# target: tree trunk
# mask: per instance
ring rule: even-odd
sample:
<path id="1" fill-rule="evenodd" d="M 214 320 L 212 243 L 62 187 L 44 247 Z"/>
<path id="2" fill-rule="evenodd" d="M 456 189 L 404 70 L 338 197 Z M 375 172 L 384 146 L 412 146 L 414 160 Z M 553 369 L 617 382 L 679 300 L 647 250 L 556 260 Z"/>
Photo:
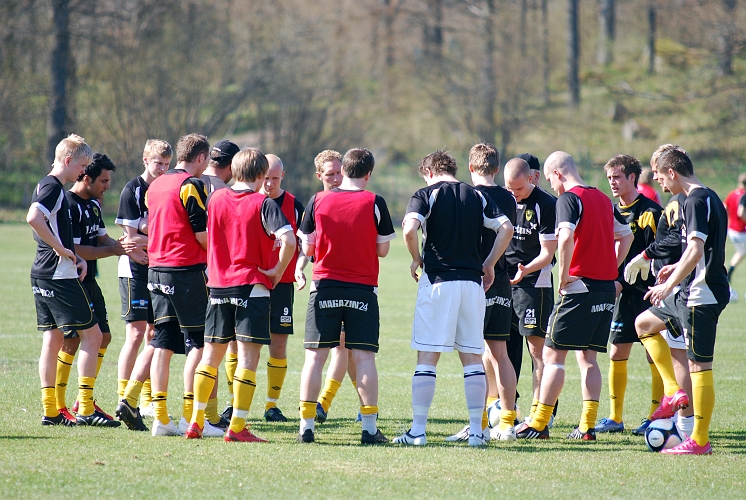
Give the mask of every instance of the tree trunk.
<path id="1" fill-rule="evenodd" d="M 519 44 L 519 48 L 521 57 L 523 60 L 526 56 L 526 41 L 527 21 L 527 17 L 528 9 L 527 0 L 521 0 L 520 13 L 520 23 Z"/>
<path id="2" fill-rule="evenodd" d="M 568 86 L 570 97 L 570 103 L 572 107 L 577 107 L 580 102 L 579 62 L 580 54 L 580 39 L 578 10 L 579 4 L 579 0 L 568 0 L 568 54 L 567 58 L 568 66 Z"/>
<path id="3" fill-rule="evenodd" d="M 736 28 L 734 22 L 737 0 L 723 0 L 723 17 L 722 22 L 718 23 L 718 72 L 721 76 L 733 74 L 732 62 L 733 56 L 735 32 Z"/>
<path id="4" fill-rule="evenodd" d="M 549 88 L 550 68 L 549 41 L 548 7 L 548 0 L 541 0 L 542 32 L 542 42 L 543 78 L 543 98 L 545 107 L 550 105 L 550 92 Z"/>
<path id="5" fill-rule="evenodd" d="M 656 0 L 650 0 L 648 7 L 648 47 L 649 57 L 648 74 L 652 76 L 655 72 L 656 49 L 655 47 L 657 26 L 656 11 Z"/>
<path id="6" fill-rule="evenodd" d="M 53 162 L 56 145 L 64 138 L 67 133 L 65 126 L 67 115 L 67 103 L 69 98 L 67 94 L 68 72 L 70 52 L 69 5 L 69 0 L 53 0 L 53 37 L 50 66 L 50 87 L 49 112 L 47 130 L 47 161 Z"/>
<path id="7" fill-rule="evenodd" d="M 597 59 L 599 64 L 606 66 L 610 65 L 613 61 L 615 34 L 615 0 L 600 0 L 599 17 L 599 41 Z"/>
<path id="8" fill-rule="evenodd" d="M 479 139 L 485 141 L 492 143 L 495 139 L 497 129 L 495 117 L 495 104 L 497 93 L 497 88 L 495 70 L 495 4 L 494 0 L 486 0 L 485 7 L 487 14 L 484 18 L 484 52 L 482 68 L 482 115 L 478 129 Z"/>

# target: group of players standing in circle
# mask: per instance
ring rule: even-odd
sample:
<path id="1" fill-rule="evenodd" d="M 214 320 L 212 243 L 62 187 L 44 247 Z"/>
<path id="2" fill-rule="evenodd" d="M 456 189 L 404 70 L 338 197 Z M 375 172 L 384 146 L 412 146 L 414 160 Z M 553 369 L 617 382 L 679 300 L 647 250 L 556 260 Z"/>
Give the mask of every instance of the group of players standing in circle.
<path id="1" fill-rule="evenodd" d="M 265 416 L 266 421 L 287 421 L 277 405 L 287 370 L 287 335 L 293 333 L 293 288 L 306 286 L 305 267 L 314 262 L 304 339 L 305 359 L 301 377 L 299 442 L 313 442 L 347 370 L 359 396 L 362 444 L 389 443 L 378 427 L 378 378 L 375 355 L 379 350 L 378 266 L 396 235 L 385 200 L 365 189 L 376 165 L 370 150 L 355 148 L 343 155 L 327 149 L 315 157 L 316 174 L 325 187 L 305 206 L 280 186 L 285 172 L 280 158 L 222 140 L 211 148 L 205 136 L 190 133 L 177 142 L 175 168 L 168 170 L 173 153 L 166 141 L 148 140 L 143 156 L 145 171 L 123 188 L 116 221 L 125 234 L 117 240 L 107 235 L 99 204 L 115 165 L 73 134 L 58 145 L 52 172 L 37 185 L 28 217 L 39 246 L 31 274 L 39 330 L 44 332 L 40 368 L 45 425 L 90 425 L 147 430 L 142 414 L 153 416 L 153 436 L 184 435 L 188 440 L 221 435 L 227 441 L 263 442 L 245 422 L 254 396 L 261 346 L 269 346 Z M 403 219 L 403 238 L 412 258 L 411 277 L 418 282 L 411 346 L 418 354 L 412 382 L 413 425 L 392 442 L 412 446 L 427 444 L 426 425 L 436 386 L 436 367 L 442 352 L 458 351 L 463 367 L 469 425 L 447 439 L 484 447 L 490 440 L 547 439 L 563 385 L 567 352 L 576 351 L 584 403 L 578 426 L 567 438 L 594 441 L 598 432 L 624 432 L 623 408 L 627 382 L 627 363 L 635 341 L 645 346 L 652 374 L 651 411 L 634 433 L 641 434 L 653 419 L 674 417 L 687 439 L 666 454 L 710 454 L 709 429 L 714 403 L 712 364 L 717 320 L 730 295 L 724 261 L 727 216 L 717 195 L 698 181 L 686 150 L 669 144 L 660 147 L 649 161 L 655 178 L 672 196 L 665 209 L 637 191 L 643 166 L 631 155 L 614 155 L 604 167 L 616 203 L 583 181 L 571 156 L 558 150 L 547 158 L 542 169 L 537 157 L 525 153 L 504 164 L 505 188 L 494 182 L 501 162 L 496 147 L 481 142 L 470 150 L 468 167 L 474 186 L 458 181 L 456 161 L 445 151 L 435 151 L 420 162 L 418 170 L 427 185 L 412 196 Z M 96 259 L 119 255 L 118 275 L 127 336 L 119 357 L 117 420 L 100 409 L 93 400 L 94 383 L 111 338 L 102 295 L 95 278 Z M 167 413 L 169 363 L 174 353 L 185 353 L 183 415 L 177 424 Z M 525 422 L 517 423 L 516 388 L 525 337 L 533 365 L 532 406 Z M 602 379 L 596 356 L 609 345 L 610 416 L 597 421 Z M 73 412 L 68 411 L 64 392 L 77 349 L 79 390 Z M 218 414 L 218 366 L 224 361 L 232 402 Z M 537 186 L 542 171 L 558 198 Z M 331 351 L 333 357 L 322 392 L 322 370 Z M 552 271 L 558 265 L 558 296 L 555 302 Z M 65 182 L 76 182 L 68 193 L 62 190 Z"/>

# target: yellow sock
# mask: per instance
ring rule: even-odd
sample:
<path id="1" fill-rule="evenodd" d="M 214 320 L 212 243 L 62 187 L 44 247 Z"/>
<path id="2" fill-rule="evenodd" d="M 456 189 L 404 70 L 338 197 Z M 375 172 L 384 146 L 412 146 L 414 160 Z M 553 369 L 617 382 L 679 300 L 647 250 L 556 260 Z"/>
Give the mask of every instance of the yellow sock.
<path id="1" fill-rule="evenodd" d="M 156 392 L 152 394 L 152 401 L 154 409 L 155 417 L 162 424 L 167 425 L 171 419 L 168 414 L 167 403 L 167 392 Z"/>
<path id="2" fill-rule="evenodd" d="M 544 430 L 547 426 L 551 418 L 553 410 L 553 405 L 546 405 L 539 402 L 533 419 L 530 426 L 538 431 Z"/>
<path id="3" fill-rule="evenodd" d="M 357 385 L 356 380 L 354 380 L 350 379 L 351 383 L 357 392 Z"/>
<path id="4" fill-rule="evenodd" d="M 488 413 L 487 413 L 486 409 L 485 409 L 482 414 L 482 418 L 481 425 L 482 429 L 486 429 L 489 425 Z"/>
<path id="5" fill-rule="evenodd" d="M 287 359 L 282 359 L 270 357 L 267 364 L 268 387 L 267 388 L 267 401 L 265 407 L 265 411 L 273 407 L 276 407 L 276 401 L 279 399 L 284 382 L 287 370 Z"/>
<path id="6" fill-rule="evenodd" d="M 194 392 L 184 392 L 183 397 L 183 403 L 182 416 L 185 420 L 190 421 L 192 417 L 194 408 Z"/>
<path id="7" fill-rule="evenodd" d="M 117 393 L 119 397 L 120 400 L 125 398 L 125 391 L 129 381 L 126 379 L 118 379 L 117 384 L 118 382 L 118 388 Z"/>
<path id="8" fill-rule="evenodd" d="M 205 411 L 205 419 L 214 425 L 218 424 L 221 420 L 220 416 L 218 412 L 218 398 L 209 398 Z"/>
<path id="9" fill-rule="evenodd" d="M 327 377 L 324 389 L 319 399 L 319 403 L 320 402 L 325 412 L 328 412 L 334 398 L 338 390 L 341 385 L 341 382 Z"/>
<path id="10" fill-rule="evenodd" d="M 501 409 L 500 413 L 500 417 L 499 430 L 505 430 L 508 428 L 513 426 L 516 419 L 517 413 L 515 410 L 511 410 Z"/>
<path id="11" fill-rule="evenodd" d="M 488 407 L 495 403 L 499 398 L 497 397 L 487 397 L 486 404 L 487 408 Z"/>
<path id="12" fill-rule="evenodd" d="M 256 372 L 246 369 L 237 369 L 235 373 L 234 382 L 234 409 L 229 429 L 235 433 L 239 433 L 245 428 L 246 422 L 246 417 L 250 409 L 256 386 Z"/>
<path id="13" fill-rule="evenodd" d="M 72 365 L 75 356 L 61 351 L 58 354 L 56 369 L 56 383 L 55 388 L 56 406 L 56 410 L 66 407 L 66 390 Z"/>
<path id="14" fill-rule="evenodd" d="M 299 405 L 300 411 L 300 415 L 301 419 L 311 419 L 315 418 L 316 414 L 317 402 L 315 401 L 300 401 Z"/>
<path id="15" fill-rule="evenodd" d="M 597 417 L 599 402 L 591 400 L 583 400 L 583 407 L 579 427 L 580 432 L 587 432 L 590 428 L 594 428 Z"/>
<path id="16" fill-rule="evenodd" d="M 533 419 L 537 408 L 539 404 L 539 400 L 537 399 L 533 399 L 529 415 L 530 420 L 531 419 Z"/>
<path id="17" fill-rule="evenodd" d="M 692 387 L 692 401 L 694 412 L 694 425 L 691 437 L 698 445 L 703 446 L 709 442 L 709 428 L 715 403 L 715 395 L 713 374 L 712 370 L 707 370 L 691 373 Z"/>
<path id="18" fill-rule="evenodd" d="M 100 348 L 98 352 L 97 363 L 96 374 L 96 378 L 97 378 L 101 368 L 105 354 L 107 350 L 106 348 Z"/>
<path id="19" fill-rule="evenodd" d="M 664 396 L 663 380 L 655 364 L 650 362 L 651 378 L 652 383 L 651 386 L 651 404 L 648 419 L 650 419 L 653 413 L 660 405 L 663 394 Z"/>
<path id="20" fill-rule="evenodd" d="M 152 403 L 153 399 L 152 394 L 152 390 L 151 379 L 147 378 L 144 382 L 142 386 L 141 399 L 141 407 L 144 407 Z"/>
<path id="21" fill-rule="evenodd" d="M 609 369 L 610 420 L 620 423 L 623 421 L 623 410 L 625 395 L 628 379 L 628 370 L 627 368 L 628 360 L 610 360 Z"/>
<path id="22" fill-rule="evenodd" d="M 224 365 L 226 374 L 228 391 L 230 395 L 232 401 L 234 394 L 233 383 L 236 370 L 237 369 L 238 359 L 237 353 L 228 353 L 225 358 Z"/>
<path id="23" fill-rule="evenodd" d="M 59 412 L 57 408 L 57 400 L 55 394 L 55 387 L 45 387 L 41 389 L 42 395 L 41 400 L 43 407 L 44 416 L 53 418 L 58 416 Z"/>
<path id="24" fill-rule="evenodd" d="M 79 386 L 78 403 L 79 401 L 78 413 L 83 416 L 88 416 L 94 413 L 93 398 L 93 391 L 95 383 L 95 378 L 91 377 L 79 377 Z"/>
<path id="25" fill-rule="evenodd" d="M 193 410 L 188 415 L 190 422 L 199 424 L 200 428 L 204 428 L 205 413 L 209 401 L 209 397 L 214 387 L 217 376 L 217 369 L 205 364 L 199 364 L 195 371 L 194 379 Z M 186 393 L 185 396 L 185 418 L 187 414 L 186 411 Z"/>
<path id="26" fill-rule="evenodd" d="M 672 396 L 679 388 L 677 383 L 675 377 L 670 349 L 665 339 L 658 333 L 649 333 L 639 339 L 646 349 L 650 357 L 654 362 L 662 378 L 664 387 L 664 392 L 666 396 Z"/>
<path id="27" fill-rule="evenodd" d="M 141 393 L 143 387 L 143 383 L 134 379 L 129 381 L 124 391 L 123 398 L 127 400 L 128 404 L 133 407 L 137 407 L 137 401 Z"/>

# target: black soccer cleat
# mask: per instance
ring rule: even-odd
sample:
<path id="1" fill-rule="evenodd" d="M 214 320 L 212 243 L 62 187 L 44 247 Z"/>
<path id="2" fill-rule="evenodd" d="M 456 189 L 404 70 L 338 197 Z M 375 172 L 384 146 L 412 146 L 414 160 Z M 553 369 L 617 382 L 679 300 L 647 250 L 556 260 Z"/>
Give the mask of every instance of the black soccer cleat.
<path id="1" fill-rule="evenodd" d="M 596 441 L 596 433 L 595 428 L 590 428 L 585 432 L 580 431 L 578 426 L 566 437 L 569 439 L 588 441 Z"/>
<path id="2" fill-rule="evenodd" d="M 115 413 L 116 417 L 123 422 L 128 429 L 138 431 L 147 431 L 149 430 L 144 423 L 141 415 L 140 414 L 139 408 L 134 408 L 128 403 L 126 399 L 122 399 L 117 406 Z"/>
<path id="3" fill-rule="evenodd" d="M 518 426 L 515 430 L 517 439 L 549 439 L 549 431 L 547 426 L 542 430 L 540 431 L 532 427 L 524 422 Z"/>
<path id="4" fill-rule="evenodd" d="M 75 426 L 77 425 L 75 420 L 71 420 L 61 413 L 59 413 L 57 417 L 51 417 L 43 416 L 41 424 L 44 426 Z"/>
<path id="5" fill-rule="evenodd" d="M 280 409 L 276 407 L 272 407 L 265 411 L 264 417 L 267 422 L 287 422 L 288 420 L 282 413 Z"/>
<path id="6" fill-rule="evenodd" d="M 376 433 L 372 435 L 367 431 L 365 430 L 362 431 L 361 442 L 363 444 L 380 444 L 389 443 L 389 439 L 385 437 L 379 429 L 377 429 Z"/>
<path id="7" fill-rule="evenodd" d="M 307 429 L 301 434 L 299 434 L 297 439 L 299 443 L 313 443 L 315 440 L 314 431 L 311 429 Z"/>
<path id="8" fill-rule="evenodd" d="M 233 406 L 231 405 L 227 405 L 226 407 L 220 415 L 221 417 L 226 419 L 229 421 L 231 420 L 233 412 Z"/>
<path id="9" fill-rule="evenodd" d="M 78 426 L 85 426 L 108 427 L 118 427 L 122 424 L 119 421 L 107 418 L 107 416 L 101 412 L 94 411 L 91 415 L 85 416 L 78 414 L 76 420 Z"/>

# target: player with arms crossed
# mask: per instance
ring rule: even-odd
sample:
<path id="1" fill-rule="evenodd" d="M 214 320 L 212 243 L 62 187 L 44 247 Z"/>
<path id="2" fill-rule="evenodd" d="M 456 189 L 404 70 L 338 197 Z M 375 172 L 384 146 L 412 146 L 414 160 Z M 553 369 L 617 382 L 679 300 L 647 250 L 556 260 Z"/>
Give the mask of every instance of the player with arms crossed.
<path id="1" fill-rule="evenodd" d="M 559 196 L 556 205 L 556 232 L 558 239 L 559 271 L 559 296 L 549 321 L 549 328 L 543 352 L 544 371 L 542 377 L 538 404 L 531 422 L 522 424 L 515 430 L 518 438 L 545 439 L 549 437 L 548 425 L 556 401 L 563 387 L 565 378 L 564 364 L 568 351 L 574 350 L 581 373 L 583 408 L 579 425 L 567 438 L 595 441 L 596 437 L 594 427 L 597 414 L 602 382 L 601 374 L 597 362 L 597 352 L 605 352 L 611 323 L 615 290 L 613 282 L 618 277 L 618 267 L 626 255 L 633 238 L 630 228 L 616 211 L 610 199 L 600 191 L 584 183 L 571 156 L 559 150 L 548 157 L 544 166 L 544 175 Z M 615 240 L 619 242 L 615 254 Z"/>
<path id="2" fill-rule="evenodd" d="M 205 421 L 205 410 L 217 377 L 217 370 L 229 343 L 235 340 L 238 346 L 238 365 L 234 377 L 235 403 L 230 426 L 225 436 L 224 441 L 267 442 L 252 433 L 245 425 L 256 385 L 256 371 L 262 346 L 270 344 L 270 290 L 281 278 L 295 251 L 295 239 L 291 226 L 278 205 L 259 191 L 269 167 L 266 156 L 258 149 L 247 149 L 236 154 L 231 168 L 236 182 L 232 188 L 216 191 L 211 196 L 208 215 L 208 270 L 210 295 L 206 317 L 205 346 L 201 361 L 195 372 L 195 403 L 190 425 L 185 434 L 186 439 L 202 438 Z M 272 235 L 281 243 L 278 259 L 274 266 L 271 265 L 274 242 Z"/>
<path id="3" fill-rule="evenodd" d="M 512 240 L 506 252 L 512 294 L 512 333 L 525 337 L 533 364 L 533 398 L 528 420 L 532 418 L 539 401 L 539 392 L 543 368 L 542 354 L 550 316 L 554 302 L 552 270 L 557 243 L 555 232 L 555 212 L 556 198 L 532 183 L 530 165 L 522 158 L 515 158 L 506 164 L 504 172 L 506 188 L 512 193 L 517 203 L 516 225 Z"/>
<path id="4" fill-rule="evenodd" d="M 686 193 L 686 197 L 682 204 L 683 224 L 682 236 L 686 238 L 685 247 L 679 262 L 662 268 L 658 274 L 659 284 L 651 288 L 645 296 L 655 305 L 637 317 L 636 324 L 638 336 L 656 365 L 663 379 L 664 391 L 660 406 L 651 416 L 652 420 L 671 417 L 679 409 L 689 406 L 689 396 L 677 383 L 669 346 L 659 332 L 678 321 L 682 328 L 686 341 L 692 385 L 692 401 L 694 408 L 693 434 L 678 446 L 661 451 L 668 454 L 712 454 L 712 448 L 709 439 L 709 430 L 715 399 L 712 365 L 718 318 L 728 301 L 729 289 L 725 267 L 725 243 L 727 232 L 727 216 L 724 206 L 713 190 L 704 186 L 697 178 L 690 157 L 680 148 L 673 148 L 663 152 L 657 160 L 657 176 L 672 194 Z M 681 287 L 672 306 L 662 305 L 680 283 Z"/>
<path id="5" fill-rule="evenodd" d="M 383 198 L 365 190 L 371 176 L 375 163 L 372 153 L 363 147 L 348 150 L 342 161 L 343 180 L 338 188 L 315 194 L 308 203 L 299 232 L 305 254 L 314 258 L 313 279 L 307 314 L 304 346 L 306 355 L 301 378 L 299 442 L 314 442 L 314 423 L 322 377 L 322 371 L 330 349 L 339 345 L 342 322 L 345 326 L 346 344 L 353 354 L 357 371 L 357 390 L 361 400 L 362 428 L 361 443 L 374 444 L 389 442 L 376 425 L 378 410 L 378 378 L 375 360 L 378 344 L 380 325 L 377 295 L 379 260 L 388 254 L 390 243 L 396 236 L 387 206 Z"/>
<path id="6" fill-rule="evenodd" d="M 75 254 L 69 205 L 63 189 L 64 183 L 75 182 L 85 171 L 85 167 L 92 161 L 93 153 L 82 137 L 72 134 L 57 144 L 51 172 L 38 183 L 32 196 L 32 201 L 26 221 L 33 228 L 37 249 L 30 275 L 36 310 L 38 330 L 43 332 L 42 348 L 39 363 L 43 410 L 42 425 L 74 425 L 113 426 L 113 422 L 94 408 L 93 395 L 98 354 L 101 344 L 102 336 L 87 293 L 79 278 L 85 279 L 87 268 L 86 261 Z M 55 388 L 57 358 L 64 341 L 64 332 L 76 330 L 81 340 L 78 364 L 78 395 L 79 409 L 75 422 L 58 411 Z"/>
<path id="7" fill-rule="evenodd" d="M 489 438 L 483 434 L 482 422 L 486 393 L 486 378 L 482 362 L 485 340 L 485 292 L 493 285 L 496 265 L 512 238 L 513 226 L 490 197 L 478 190 L 456 179 L 457 167 L 455 159 L 445 151 L 439 150 L 425 157 L 417 168 L 427 185 L 411 197 L 403 223 L 405 243 L 412 258 L 410 269 L 412 277 L 419 283 L 413 323 L 411 347 L 417 350 L 417 363 L 412 380 L 413 423 L 409 430 L 394 439 L 394 443 L 417 446 L 426 444 L 426 425 L 436 386 L 436 366 L 442 352 L 458 351 L 464 372 L 464 388 L 469 416 L 468 446 L 484 446 Z M 488 255 L 483 259 L 481 254 L 482 232 L 484 226 L 497 234 Z M 423 245 L 420 249 L 418 232 L 421 227 L 423 231 Z"/>
<path id="8" fill-rule="evenodd" d="M 110 237 L 107 233 L 102 214 L 100 202 L 110 185 L 111 174 L 116 168 L 107 155 L 94 153 L 92 163 L 87 166 L 84 173 L 66 194 L 71 216 L 75 249 L 76 254 L 87 260 L 87 271 L 83 284 L 90 299 L 97 322 L 102 333 L 102 342 L 98 354 L 96 373 L 97 379 L 111 336 L 104 297 L 96 280 L 97 268 L 97 259 L 124 254 L 125 250 L 122 243 Z M 80 343 L 80 338 L 75 330 L 65 334 L 63 347 L 58 354 L 56 388 L 58 408 L 62 412 L 66 412 L 65 393 L 72 363 Z M 102 411 L 94 401 L 94 409 L 114 422 L 111 416 Z M 77 400 L 72 409 L 76 414 L 79 406 Z M 136 249 L 136 244 L 130 244 L 129 249 Z"/>
<path id="9" fill-rule="evenodd" d="M 615 284 L 619 293 L 616 299 L 609 340 L 610 344 L 609 355 L 610 359 L 608 385 L 609 383 L 610 411 L 609 417 L 601 419 L 595 426 L 596 433 L 624 431 L 623 410 L 628 378 L 627 365 L 634 343 L 638 341 L 634 326 L 635 318 L 643 311 L 650 307 L 650 303 L 643 298 L 649 287 L 654 284 L 654 277 L 639 279 L 633 284 L 627 282 L 623 277 L 624 266 L 656 240 L 656 225 L 662 215 L 662 208 L 654 201 L 637 191 L 637 186 L 642 167 L 639 161 L 632 156 L 617 154 L 608 161 L 604 168 L 613 196 L 618 197 L 617 209 L 632 229 L 634 238 L 627 257 L 619 269 L 619 276 Z M 654 364 L 649 359 L 653 380 L 660 379 Z"/>

